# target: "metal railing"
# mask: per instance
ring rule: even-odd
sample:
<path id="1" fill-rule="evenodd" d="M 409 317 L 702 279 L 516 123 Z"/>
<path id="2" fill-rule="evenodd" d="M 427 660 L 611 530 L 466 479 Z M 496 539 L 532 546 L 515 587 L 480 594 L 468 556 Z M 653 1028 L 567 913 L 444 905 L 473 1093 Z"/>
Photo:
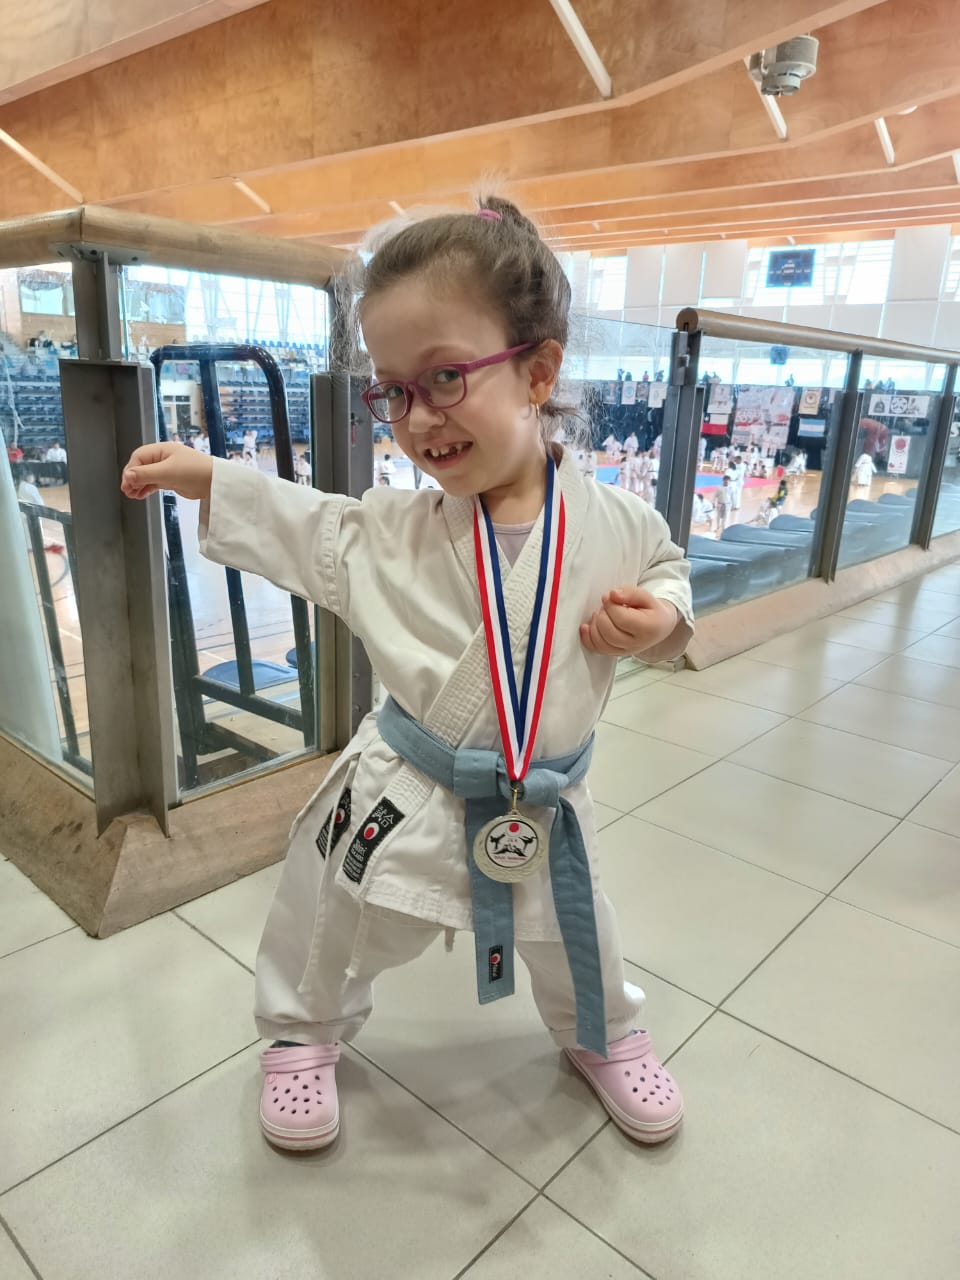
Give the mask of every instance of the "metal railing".
<path id="1" fill-rule="evenodd" d="M 308 604 L 302 598 L 290 595 L 296 664 L 289 677 L 299 682 L 300 704 L 299 710 L 258 694 L 241 573 L 227 566 L 225 573 L 236 662 L 236 680 L 226 680 L 225 664 L 201 675 L 176 495 L 165 491 L 163 499 L 175 701 L 181 741 L 182 785 L 192 788 L 201 784 L 199 756 L 227 748 L 243 752 L 259 762 L 275 758 L 278 752 L 206 718 L 203 695 L 302 732 L 306 749 L 316 745 L 315 684 Z M 259 367 L 267 380 L 278 477 L 295 483 L 294 459 L 285 386 L 278 363 L 263 347 L 241 344 L 186 344 L 160 347 L 150 357 L 156 376 L 159 438 L 167 439 L 161 394 L 161 374 L 166 362 L 194 363 L 199 366 L 203 404 L 211 455 L 224 459 L 229 456 L 216 369 L 219 363 L 253 362 Z"/>
<path id="2" fill-rule="evenodd" d="M 794 346 L 847 356 L 847 364 L 843 387 L 836 399 L 827 437 L 818 515 L 812 537 L 809 575 L 831 582 L 836 576 L 844 533 L 850 481 L 863 405 L 861 374 L 864 356 L 944 366 L 944 381 L 935 393 L 939 398 L 938 414 L 928 443 L 909 532 L 910 543 L 926 550 L 930 544 L 955 407 L 956 378 L 960 352 L 823 330 L 694 308 L 681 309 L 676 319 L 664 423 L 662 483 L 658 489 L 657 506 L 669 523 L 674 540 L 688 547 L 703 409 L 700 357 L 704 338 L 715 338 L 773 346 Z"/>

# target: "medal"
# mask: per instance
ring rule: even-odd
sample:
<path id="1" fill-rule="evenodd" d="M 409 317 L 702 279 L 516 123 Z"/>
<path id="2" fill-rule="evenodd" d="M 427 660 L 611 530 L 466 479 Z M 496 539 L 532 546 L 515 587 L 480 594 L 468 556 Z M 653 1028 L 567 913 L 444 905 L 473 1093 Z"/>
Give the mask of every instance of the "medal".
<path id="1" fill-rule="evenodd" d="M 523 780 L 529 769 L 541 713 L 556 620 L 565 526 L 565 510 L 553 459 L 548 455 L 544 522 L 539 574 L 522 682 L 518 692 L 493 523 L 479 496 L 475 499 L 474 540 L 480 599 L 490 671 L 504 754 L 513 797 L 510 812 L 483 825 L 474 842 L 473 857 L 480 870 L 491 879 L 508 883 L 522 880 L 534 874 L 549 857 L 548 836 L 541 825 L 519 811 Z"/>

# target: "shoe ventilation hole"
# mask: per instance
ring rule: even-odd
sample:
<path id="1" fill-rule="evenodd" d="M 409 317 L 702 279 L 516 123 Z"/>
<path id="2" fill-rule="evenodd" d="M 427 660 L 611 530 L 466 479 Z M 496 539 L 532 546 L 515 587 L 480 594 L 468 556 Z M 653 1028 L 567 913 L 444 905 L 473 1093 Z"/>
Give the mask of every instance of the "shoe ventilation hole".
<path id="1" fill-rule="evenodd" d="M 645 1082 L 645 1076 L 641 1076 L 640 1078 L 641 1082 Z"/>
<path id="2" fill-rule="evenodd" d="M 315 1076 L 315 1080 L 319 1082 L 320 1078 L 318 1074 L 316 1075 Z"/>
<path id="3" fill-rule="evenodd" d="M 293 1078 L 295 1081 L 299 1079 L 299 1075 L 297 1074 L 296 1073 L 293 1077 Z"/>
<path id="4" fill-rule="evenodd" d="M 629 1070 L 626 1070 L 624 1074 L 625 1074 L 626 1077 L 630 1077 L 631 1073 Z"/>
<path id="5" fill-rule="evenodd" d="M 281 1112 L 285 1111 L 285 1106 L 281 1106 L 280 1109 Z"/>
<path id="6" fill-rule="evenodd" d="M 642 1098 L 642 1102 L 644 1102 L 645 1103 L 648 1099 L 647 1095 Z"/>
<path id="7" fill-rule="evenodd" d="M 278 1086 L 274 1085 L 273 1087 L 273 1091 L 275 1094 L 278 1090 Z"/>
<path id="8" fill-rule="evenodd" d="M 638 1087 L 633 1087 L 632 1091 L 635 1093 L 638 1093 L 639 1091 Z"/>

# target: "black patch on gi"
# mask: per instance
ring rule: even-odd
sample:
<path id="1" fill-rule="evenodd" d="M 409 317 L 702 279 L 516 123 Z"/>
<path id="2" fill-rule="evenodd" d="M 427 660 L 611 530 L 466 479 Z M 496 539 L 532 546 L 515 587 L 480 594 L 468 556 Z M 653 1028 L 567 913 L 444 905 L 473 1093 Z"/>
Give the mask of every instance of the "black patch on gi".
<path id="1" fill-rule="evenodd" d="M 385 837 L 405 816 L 400 810 L 387 799 L 381 799 L 367 817 L 354 837 L 343 862 L 343 871 L 347 878 L 357 883 L 361 881 L 370 858 L 379 844 Z"/>
<path id="2" fill-rule="evenodd" d="M 351 810 L 351 791 L 349 787 L 342 792 L 335 810 L 325 821 L 315 842 L 321 857 L 325 859 L 328 853 L 333 851 L 343 833 L 349 825 Z"/>
<path id="3" fill-rule="evenodd" d="M 501 979 L 503 975 L 502 971 L 503 951 L 502 946 L 494 946 L 489 949 L 488 956 L 488 981 L 493 982 Z"/>

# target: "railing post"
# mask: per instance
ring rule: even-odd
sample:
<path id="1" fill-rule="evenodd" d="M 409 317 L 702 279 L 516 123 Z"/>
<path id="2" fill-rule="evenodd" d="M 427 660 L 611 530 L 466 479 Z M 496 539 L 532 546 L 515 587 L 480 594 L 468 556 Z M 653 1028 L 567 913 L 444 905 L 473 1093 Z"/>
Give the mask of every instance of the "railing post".
<path id="1" fill-rule="evenodd" d="M 930 546 L 943 472 L 948 449 L 954 411 L 957 365 L 951 362 L 947 367 L 934 433 L 928 448 L 915 507 L 911 541 L 925 550 Z"/>
<path id="2" fill-rule="evenodd" d="M 855 351 L 850 354 L 845 384 L 834 412 L 835 423 L 829 435 L 823 470 L 818 511 L 811 558 L 811 575 L 821 577 L 828 583 L 835 579 L 838 562 L 860 418 L 861 394 L 859 389 L 863 352 Z"/>
<path id="3" fill-rule="evenodd" d="M 316 484 L 322 490 L 359 497 L 371 486 L 373 475 L 373 448 L 371 431 L 351 422 L 351 381 L 346 373 L 324 373 L 311 377 L 311 413 Z M 353 636 L 342 622 L 320 610 L 317 622 L 318 649 L 323 659 L 320 663 L 321 711 L 320 750 L 330 750 L 345 746 L 372 705 L 372 668 L 362 643 Z M 329 654 L 334 654 L 333 671 L 329 663 Z"/>
<path id="4" fill-rule="evenodd" d="M 703 420 L 704 388 L 697 382 L 701 335 L 699 331 L 689 332 L 678 330 L 672 334 L 670 373 L 663 418 L 660 465 L 656 498 L 656 508 L 666 518 L 674 542 L 686 548 L 689 538 L 692 502 L 696 481 L 700 427 Z"/>
<path id="5" fill-rule="evenodd" d="M 73 266 L 79 359 L 60 361 L 61 396 L 70 469 L 70 486 L 74 548 L 74 584 L 81 629 L 98 828 L 101 834 L 116 816 L 147 808 L 166 834 L 168 809 L 176 802 L 172 683 L 160 505 L 157 495 L 137 504 L 122 498 L 119 488 L 122 467 L 135 447 L 157 440 L 153 369 L 122 361 L 118 268 L 103 252 L 78 250 Z"/>

